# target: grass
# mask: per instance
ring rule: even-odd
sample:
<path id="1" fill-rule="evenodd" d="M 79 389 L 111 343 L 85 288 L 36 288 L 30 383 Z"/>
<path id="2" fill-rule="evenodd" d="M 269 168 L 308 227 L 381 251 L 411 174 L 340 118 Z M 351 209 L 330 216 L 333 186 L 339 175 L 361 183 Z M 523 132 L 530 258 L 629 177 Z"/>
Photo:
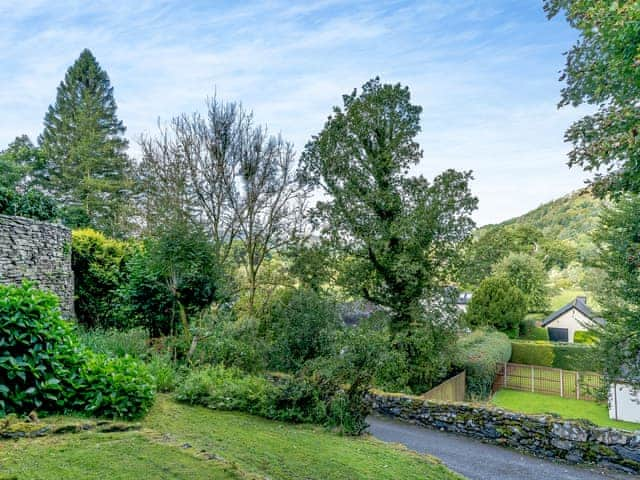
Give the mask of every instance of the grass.
<path id="1" fill-rule="evenodd" d="M 357 438 L 340 436 L 319 427 L 304 425 L 293 425 L 270 421 L 244 414 L 214 411 L 209 409 L 178 404 L 166 396 L 159 396 L 155 406 L 143 422 L 141 431 L 110 434 L 90 432 L 0 442 L 0 480 L 13 479 L 56 480 L 63 479 L 129 479 L 146 478 L 183 480 L 192 479 L 382 479 L 433 479 L 452 480 L 461 478 L 429 456 L 417 454 L 397 445 L 386 444 L 369 437 Z"/>
<path id="2" fill-rule="evenodd" d="M 538 414 L 555 414 L 566 419 L 586 419 L 599 426 L 608 427 L 632 431 L 640 429 L 640 424 L 613 420 L 609 419 L 607 405 L 590 401 L 570 399 L 542 394 L 501 389 L 493 397 L 491 403 L 496 406 L 509 410 L 523 413 Z"/>

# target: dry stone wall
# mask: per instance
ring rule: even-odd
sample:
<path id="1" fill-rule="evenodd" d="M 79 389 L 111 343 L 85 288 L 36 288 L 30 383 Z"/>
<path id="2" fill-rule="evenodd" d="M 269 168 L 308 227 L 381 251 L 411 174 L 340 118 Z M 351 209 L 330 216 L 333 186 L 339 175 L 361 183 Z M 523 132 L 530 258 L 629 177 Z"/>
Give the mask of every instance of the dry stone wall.
<path id="1" fill-rule="evenodd" d="M 525 415 L 473 404 L 457 403 L 441 403 L 426 401 L 417 397 L 377 393 L 371 395 L 370 400 L 374 411 L 423 426 L 475 437 L 488 442 L 508 446 L 536 456 L 564 460 L 571 463 L 589 463 L 625 471 L 629 473 L 640 473 L 640 431 L 633 433 L 594 426 L 588 422 L 576 421 L 566 421 L 546 415 Z"/>
<path id="2" fill-rule="evenodd" d="M 71 266 L 71 233 L 69 229 L 63 226 L 20 217 L 0 215 L 0 284 L 18 284 L 25 280 L 37 282 L 40 288 L 53 292 L 60 298 L 61 309 L 64 316 L 68 318 L 73 317 L 73 276 Z"/>

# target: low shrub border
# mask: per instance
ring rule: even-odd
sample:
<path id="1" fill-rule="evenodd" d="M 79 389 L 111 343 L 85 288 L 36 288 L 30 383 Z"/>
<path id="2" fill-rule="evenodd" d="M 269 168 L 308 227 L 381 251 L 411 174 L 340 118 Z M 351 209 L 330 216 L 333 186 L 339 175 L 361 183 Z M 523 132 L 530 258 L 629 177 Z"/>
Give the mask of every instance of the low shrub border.
<path id="1" fill-rule="evenodd" d="M 512 353 L 510 362 L 514 363 L 558 368 L 566 370 L 583 371 L 598 371 L 597 365 L 597 361 L 594 351 L 593 346 L 586 344 L 577 344 L 557 342 L 533 341 L 515 340 L 511 342 L 512 348 Z"/>
<path id="2" fill-rule="evenodd" d="M 634 433 L 608 428 L 597 427 L 587 421 L 571 421 L 561 420 L 545 415 L 527 415 L 475 404 L 459 403 L 443 403 L 428 401 L 412 396 L 375 392 L 368 396 L 374 411 L 422 426 L 470 436 L 492 443 L 508 446 L 535 456 L 558 459 L 573 463 L 588 463 L 636 474 L 640 472 L 640 430 Z"/>

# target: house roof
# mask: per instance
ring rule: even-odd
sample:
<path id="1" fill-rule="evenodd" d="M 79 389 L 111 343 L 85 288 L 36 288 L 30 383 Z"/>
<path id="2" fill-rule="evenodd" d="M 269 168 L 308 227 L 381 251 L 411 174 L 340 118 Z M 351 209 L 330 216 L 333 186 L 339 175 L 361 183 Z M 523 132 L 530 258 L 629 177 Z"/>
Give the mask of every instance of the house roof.
<path id="1" fill-rule="evenodd" d="M 542 327 L 546 327 L 555 320 L 567 312 L 575 308 L 577 310 L 591 320 L 601 325 L 605 323 L 604 319 L 597 317 L 593 311 L 586 305 L 586 297 L 577 297 L 576 299 L 557 310 L 544 319 L 541 325 Z"/>

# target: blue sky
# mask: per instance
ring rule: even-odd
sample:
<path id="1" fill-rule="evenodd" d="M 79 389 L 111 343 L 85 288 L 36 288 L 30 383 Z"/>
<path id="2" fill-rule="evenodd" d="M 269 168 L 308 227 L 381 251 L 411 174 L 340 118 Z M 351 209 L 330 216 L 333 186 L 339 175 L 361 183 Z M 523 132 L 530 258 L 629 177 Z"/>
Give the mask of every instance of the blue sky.
<path id="1" fill-rule="evenodd" d="M 446 168 L 474 170 L 473 190 L 481 202 L 475 218 L 479 225 L 504 220 L 584 185 L 584 173 L 566 168 L 567 145 L 563 142 L 564 130 L 581 112 L 556 108 L 561 86 L 557 79 L 564 62 L 563 54 L 575 40 L 575 35 L 560 18 L 550 22 L 545 18 L 541 0 L 439 0 L 374 2 L 325 0 L 313 1 L 224 2 L 214 1 L 72 1 L 2 0 L 0 10 L 0 149 L 17 135 L 26 133 L 35 139 L 41 130 L 43 117 L 66 70 L 84 47 L 91 49 L 110 76 L 134 158 L 138 153 L 136 138 L 157 128 L 157 123 L 179 113 L 202 110 L 205 98 L 215 92 L 224 100 L 241 100 L 272 132 L 280 132 L 301 150 L 308 139 L 320 130 L 333 105 L 341 103 L 341 96 L 378 74 L 384 82 L 400 82 L 410 87 L 414 102 L 423 106 L 421 143 L 425 157 L 415 171 L 431 177 Z"/>

